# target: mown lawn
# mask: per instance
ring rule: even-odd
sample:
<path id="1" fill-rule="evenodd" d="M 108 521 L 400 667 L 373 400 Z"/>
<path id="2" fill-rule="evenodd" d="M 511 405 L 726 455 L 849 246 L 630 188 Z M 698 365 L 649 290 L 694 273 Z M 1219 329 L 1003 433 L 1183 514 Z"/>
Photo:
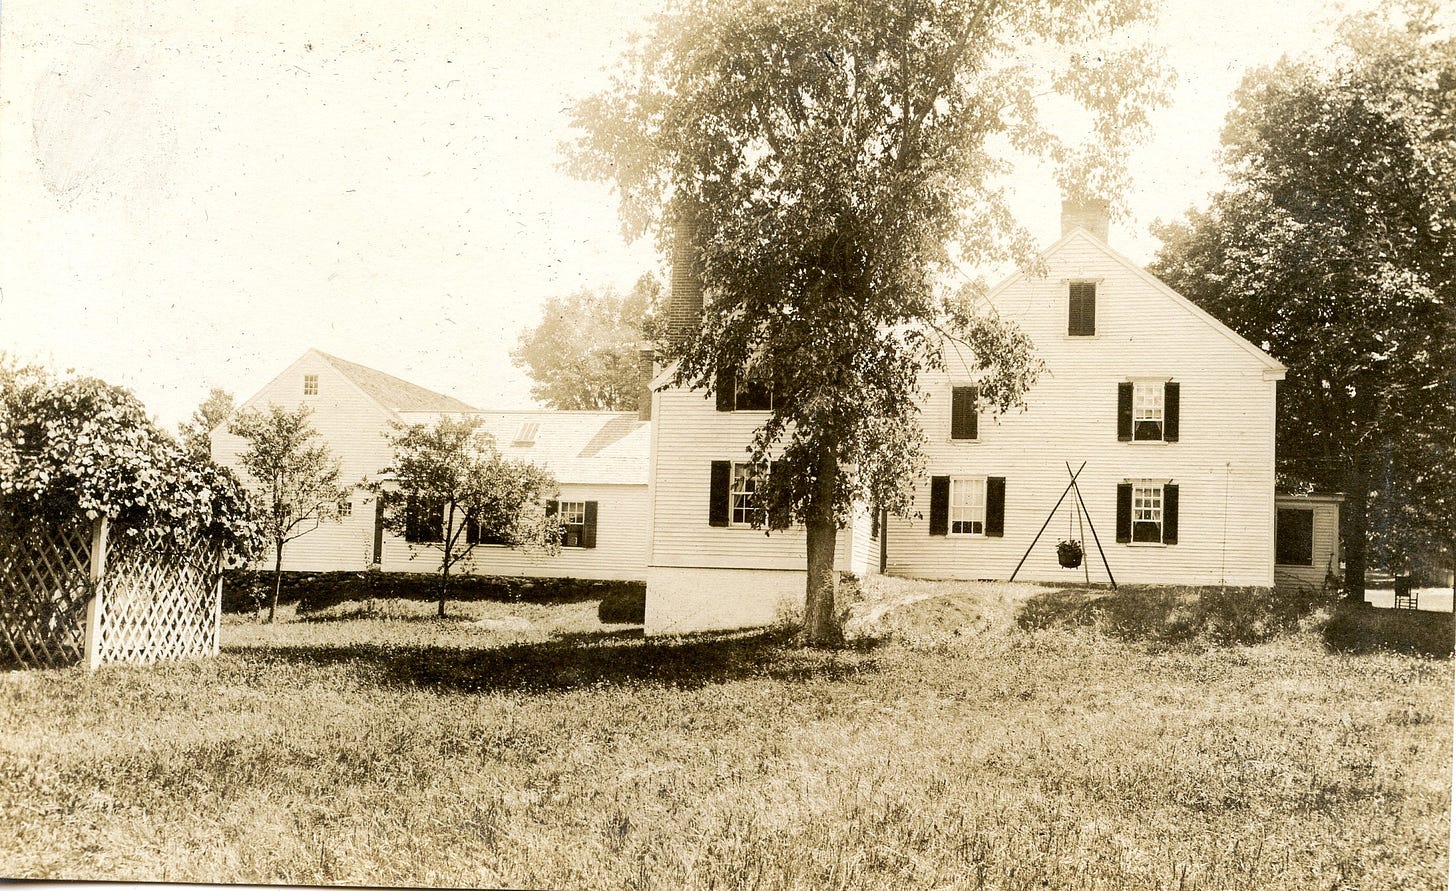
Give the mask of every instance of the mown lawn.
<path id="1" fill-rule="evenodd" d="M 380 602 L 372 618 L 345 604 L 323 621 L 288 619 L 270 628 L 229 617 L 221 658 L 164 668 L 12 672 L 0 678 L 0 874 L 36 878 L 597 888 L 1438 888 L 1446 885 L 1452 727 L 1452 662 L 1404 655 L 1331 655 L 1310 627 L 1255 646 L 1151 645 L 1085 628 L 1020 631 L 1011 618 L 1034 588 L 894 582 L 873 595 L 907 605 L 864 612 L 859 647 L 836 653 L 805 653 L 779 631 L 644 642 L 633 629 L 598 625 L 594 605 L 451 604 L 459 619 L 427 619 L 430 605 Z"/>

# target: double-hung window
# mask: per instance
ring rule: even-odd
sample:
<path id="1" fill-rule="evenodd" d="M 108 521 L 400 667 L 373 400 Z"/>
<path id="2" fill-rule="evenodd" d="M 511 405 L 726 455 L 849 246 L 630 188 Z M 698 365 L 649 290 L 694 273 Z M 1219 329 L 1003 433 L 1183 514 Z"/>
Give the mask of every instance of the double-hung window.
<path id="1" fill-rule="evenodd" d="M 1163 441 L 1164 421 L 1164 384 L 1160 381 L 1135 381 L 1133 385 L 1133 441 Z"/>
<path id="2" fill-rule="evenodd" d="M 1134 485 L 1132 490 L 1133 506 L 1133 516 L 1132 539 L 1136 542 L 1162 542 L 1163 520 L 1163 491 L 1161 486 Z"/>
<path id="3" fill-rule="evenodd" d="M 561 543 L 563 547 L 592 549 L 596 547 L 599 510 L 597 501 L 590 500 L 576 501 L 563 501 L 551 500 L 546 503 L 546 515 L 556 517 L 561 528 Z M 481 543 L 494 543 L 489 540 Z"/>
<path id="4" fill-rule="evenodd" d="M 949 533 L 953 535 L 984 535 L 986 514 L 986 478 L 952 478 L 950 482 Z"/>
<path id="5" fill-rule="evenodd" d="M 1176 544 L 1178 536 L 1179 487 L 1169 482 L 1154 480 L 1133 480 L 1117 486 L 1117 541 L 1124 543 L 1158 544 L 1169 545 Z"/>
<path id="6" fill-rule="evenodd" d="M 999 476 L 932 476 L 930 481 L 929 534 L 933 536 L 980 536 L 994 538 L 1003 537 L 1006 511 L 1006 478 Z"/>
<path id="7" fill-rule="evenodd" d="M 317 374 L 305 374 L 303 380 L 303 395 L 308 396 L 313 396 L 318 395 L 319 389 L 319 379 Z"/>
<path id="8" fill-rule="evenodd" d="M 764 521 L 763 510 L 758 501 L 757 492 L 761 477 L 753 464 L 734 462 L 732 469 L 733 473 L 730 491 L 730 525 L 736 526 L 747 525 L 762 525 Z"/>
<path id="9" fill-rule="evenodd" d="M 718 411 L 768 411 L 774 408 L 775 389 L 771 384 L 757 378 L 730 370 L 719 371 L 716 386 L 716 407 Z"/>
<path id="10" fill-rule="evenodd" d="M 1118 386 L 1117 421 L 1117 438 L 1125 442 L 1175 442 L 1179 440 L 1180 386 L 1179 382 L 1160 379 L 1137 379 L 1120 382 Z"/>
<path id="11" fill-rule="evenodd" d="M 717 527 L 764 526 L 768 520 L 766 509 L 760 497 L 762 485 L 769 471 L 766 466 L 743 462 L 725 461 L 710 461 L 709 525 Z"/>

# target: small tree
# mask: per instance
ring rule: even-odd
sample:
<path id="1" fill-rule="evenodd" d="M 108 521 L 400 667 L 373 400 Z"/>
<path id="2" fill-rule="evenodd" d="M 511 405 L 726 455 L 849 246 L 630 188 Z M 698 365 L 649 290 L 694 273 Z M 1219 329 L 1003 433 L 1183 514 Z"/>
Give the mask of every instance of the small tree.
<path id="1" fill-rule="evenodd" d="M 178 434 L 183 447 L 191 454 L 200 458 L 211 458 L 211 432 L 222 424 L 232 413 L 235 407 L 235 401 L 233 395 L 224 389 L 214 387 L 209 392 L 208 396 L 199 406 L 189 421 L 178 425 Z"/>
<path id="2" fill-rule="evenodd" d="M 531 396 L 561 410 L 627 410 L 635 408 L 639 391 L 645 384 L 638 371 L 638 352 L 644 337 L 644 324 L 662 289 L 655 277 L 645 274 L 625 296 L 610 288 L 602 290 L 584 289 L 566 297 L 551 297 L 543 308 L 541 323 L 522 334 L 511 356 L 516 365 L 526 370 L 536 382 Z"/>
<path id="3" fill-rule="evenodd" d="M 396 454 L 393 464 L 381 471 L 382 479 L 370 486 L 380 499 L 384 527 L 411 540 L 437 540 L 441 550 L 438 616 L 444 618 L 451 569 L 480 543 L 486 542 L 556 551 L 560 544 L 561 526 L 555 517 L 545 515 L 545 499 L 558 491 L 552 474 L 528 462 L 502 457 L 489 434 L 479 430 L 480 419 L 455 419 L 445 416 L 432 425 L 395 423 L 391 440 Z"/>
<path id="4" fill-rule="evenodd" d="M 268 622 L 274 621 L 281 588 L 281 565 L 286 544 L 318 528 L 323 522 L 339 522 L 339 504 L 349 495 L 349 489 L 340 485 L 340 464 L 324 442 L 313 442 L 320 437 L 308 421 L 312 409 L 304 405 L 293 412 L 272 404 L 267 412 L 247 410 L 232 418 L 228 431 L 248 441 L 248 448 L 238 457 L 243 470 L 252 480 L 252 491 L 261 504 L 260 512 L 264 537 L 271 543 L 275 555 L 274 588 L 268 612 Z"/>

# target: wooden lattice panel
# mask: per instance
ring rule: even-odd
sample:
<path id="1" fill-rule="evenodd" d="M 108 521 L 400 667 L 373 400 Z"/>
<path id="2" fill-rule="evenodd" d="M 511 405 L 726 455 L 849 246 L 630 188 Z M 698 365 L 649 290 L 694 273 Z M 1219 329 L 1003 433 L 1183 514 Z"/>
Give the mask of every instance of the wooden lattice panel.
<path id="1" fill-rule="evenodd" d="M 113 535 L 103 580 L 96 653 L 97 662 L 151 663 L 213 655 L 217 651 L 220 602 L 216 593 L 220 567 L 218 551 L 199 540 L 180 544 L 167 534 Z"/>
<path id="2" fill-rule="evenodd" d="M 75 664 L 84 657 L 86 608 L 92 593 L 89 570 L 93 528 L 87 522 L 58 526 L 46 522 L 0 521 L 0 637 L 3 641 L 0 658 L 25 667 L 57 667 Z"/>

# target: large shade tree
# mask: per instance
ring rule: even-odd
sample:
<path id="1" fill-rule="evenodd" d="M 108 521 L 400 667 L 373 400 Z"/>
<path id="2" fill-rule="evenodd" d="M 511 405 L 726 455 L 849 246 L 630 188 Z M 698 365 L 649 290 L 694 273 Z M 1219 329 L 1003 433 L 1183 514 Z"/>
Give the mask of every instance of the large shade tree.
<path id="1" fill-rule="evenodd" d="M 1456 477 L 1449 470 L 1456 434 L 1456 87 L 1456 41 L 1434 24 L 1434 7 L 1415 5 L 1350 18 L 1332 50 L 1312 60 L 1288 60 L 1247 76 L 1225 129 L 1223 161 L 1229 184 L 1202 210 L 1160 230 L 1164 244 L 1152 271 L 1290 366 L 1280 392 L 1278 438 L 1280 466 L 1286 478 L 1344 492 L 1345 588 L 1350 598 L 1363 599 L 1372 540 L 1391 570 L 1404 570 L 1404 557 L 1425 538 L 1452 548 L 1451 506 L 1456 503 Z"/>
<path id="2" fill-rule="evenodd" d="M 1048 159 L 1073 196 L 1114 195 L 1123 183 L 1126 151 L 1145 128 L 1145 112 L 1166 86 L 1158 55 L 1123 33 L 1150 12 L 1145 0 L 1085 0 L 1045 3 L 1022 0 L 731 0 L 681 0 L 662 16 L 607 89 L 574 109 L 581 137 L 569 148 L 576 171 L 614 183 L 628 236 L 654 231 L 665 248 L 676 232 L 690 232 L 707 303 L 701 322 L 662 340 L 678 384 L 712 390 L 720 372 L 772 384 L 774 411 L 752 442 L 752 460 L 772 467 L 762 491 L 771 528 L 803 521 L 808 534 L 805 631 L 810 644 L 838 639 L 833 561 L 836 536 L 857 501 L 904 513 L 912 509 L 910 481 L 923 464 L 916 408 L 919 375 L 958 349 L 980 370 L 985 408 L 1004 411 L 1018 404 L 1038 369 L 1020 332 L 973 307 L 981 284 L 948 289 L 962 268 L 1031 257 L 1030 240 L 1013 219 L 997 179 L 1016 156 L 1029 153 Z M 1046 125 L 1047 98 L 1055 94 L 1080 113 Z"/>
<path id="3" fill-rule="evenodd" d="M 645 275 L 625 295 L 612 288 L 580 290 L 570 295 L 549 298 L 543 307 L 541 323 L 522 334 L 511 355 L 514 363 L 527 371 L 536 382 L 530 391 L 533 397 L 559 410 L 635 410 L 639 395 L 646 383 L 639 371 L 639 357 L 645 336 L 644 327 L 662 289 L 656 277 Z"/>

